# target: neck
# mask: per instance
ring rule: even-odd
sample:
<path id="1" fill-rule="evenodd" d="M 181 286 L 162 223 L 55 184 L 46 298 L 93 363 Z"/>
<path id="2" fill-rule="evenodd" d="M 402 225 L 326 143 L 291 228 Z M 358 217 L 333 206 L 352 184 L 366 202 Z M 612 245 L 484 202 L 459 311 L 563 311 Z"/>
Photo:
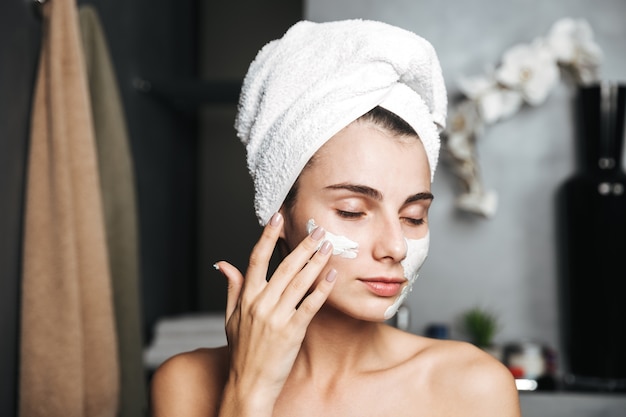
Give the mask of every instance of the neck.
<path id="1" fill-rule="evenodd" d="M 329 376 L 335 378 L 356 372 L 369 370 L 381 362 L 387 348 L 382 337 L 387 328 L 386 324 L 355 319 L 325 305 L 316 315 L 308 327 L 307 333 L 294 368 L 296 372 L 302 376 L 324 375 L 324 379 Z"/>

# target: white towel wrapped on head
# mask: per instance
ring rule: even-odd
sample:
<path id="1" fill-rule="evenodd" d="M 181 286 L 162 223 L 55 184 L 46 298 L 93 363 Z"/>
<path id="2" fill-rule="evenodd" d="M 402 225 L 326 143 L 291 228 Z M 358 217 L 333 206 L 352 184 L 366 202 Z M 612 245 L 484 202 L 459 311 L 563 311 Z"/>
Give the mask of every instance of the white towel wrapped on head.
<path id="1" fill-rule="evenodd" d="M 413 33 L 385 23 L 365 20 L 346 20 L 333 22 L 319 23 L 301 21 L 290 28 L 283 37 L 264 46 L 251 64 L 243 84 L 235 126 L 239 138 L 246 147 L 248 168 L 253 178 L 255 191 L 255 210 L 260 223 L 264 225 L 279 208 L 308 160 L 326 141 L 353 121 L 375 107 L 380 106 L 396 114 L 412 126 L 424 144 L 429 161 L 432 179 L 437 163 L 440 143 L 438 134 L 445 125 L 447 105 L 446 91 L 438 59 L 431 43 Z"/>

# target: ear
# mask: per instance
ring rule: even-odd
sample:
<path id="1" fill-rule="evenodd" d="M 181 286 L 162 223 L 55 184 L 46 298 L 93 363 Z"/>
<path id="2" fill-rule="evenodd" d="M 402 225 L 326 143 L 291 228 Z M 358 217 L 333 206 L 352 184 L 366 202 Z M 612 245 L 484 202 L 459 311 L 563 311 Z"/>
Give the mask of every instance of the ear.
<path id="1" fill-rule="evenodd" d="M 282 205 L 278 212 L 283 216 L 283 223 L 280 231 L 279 238 L 277 244 L 278 253 L 284 258 L 288 255 L 290 251 L 288 245 L 286 241 L 286 234 L 285 227 L 288 221 L 290 222 L 290 218 L 288 217 L 289 211 Z"/>
<path id="2" fill-rule="evenodd" d="M 285 215 L 288 214 L 288 210 L 285 209 L 284 205 L 282 205 L 278 212 L 283 216 L 283 222 L 279 236 L 279 240 L 284 241 L 286 237 L 285 230 L 285 225 L 288 223 L 286 222 L 290 219 Z"/>

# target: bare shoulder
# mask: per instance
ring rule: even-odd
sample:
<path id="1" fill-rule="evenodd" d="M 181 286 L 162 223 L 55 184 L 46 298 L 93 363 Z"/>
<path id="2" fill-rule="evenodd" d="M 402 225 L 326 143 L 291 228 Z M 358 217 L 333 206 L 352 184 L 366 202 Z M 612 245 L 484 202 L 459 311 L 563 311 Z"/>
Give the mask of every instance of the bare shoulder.
<path id="1" fill-rule="evenodd" d="M 226 347 L 219 348 L 203 348 L 179 354 L 172 357 L 159 366 L 152 378 L 150 390 L 151 404 L 151 413 L 153 417 L 162 417 L 178 415 L 193 416 L 211 416 L 216 415 L 223 387 L 228 375 L 228 351 Z"/>
<path id="2" fill-rule="evenodd" d="M 428 383 L 432 389 L 432 398 L 436 399 L 437 407 L 445 408 L 445 412 L 457 415 L 486 417 L 490 416 L 507 417 L 520 417 L 519 395 L 511 372 L 498 360 L 489 354 L 469 343 L 458 341 L 446 341 L 427 339 L 422 350 L 416 355 L 415 360 L 427 369 L 427 375 Z"/>

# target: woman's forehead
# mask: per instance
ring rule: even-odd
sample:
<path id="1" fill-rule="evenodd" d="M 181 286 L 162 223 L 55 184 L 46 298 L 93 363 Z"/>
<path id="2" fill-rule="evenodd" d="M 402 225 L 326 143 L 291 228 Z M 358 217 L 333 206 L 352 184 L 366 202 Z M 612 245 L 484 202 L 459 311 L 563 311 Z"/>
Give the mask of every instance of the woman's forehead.
<path id="1" fill-rule="evenodd" d="M 372 123 L 360 122 L 351 124 L 339 132 L 330 139 L 319 149 L 314 157 L 315 161 L 324 159 L 328 162 L 339 161 L 350 162 L 350 166 L 362 162 L 383 164 L 395 161 L 388 158 L 395 158 L 400 154 L 409 154 L 414 164 L 422 160 L 428 165 L 425 149 L 418 137 L 394 134 Z"/>
<path id="2" fill-rule="evenodd" d="M 430 172 L 426 153 L 421 143 L 417 137 L 400 137 L 394 136 L 375 127 L 363 124 L 353 124 L 340 132 L 328 141 L 316 154 L 312 163 L 302 174 L 312 177 L 318 182 L 346 182 L 357 183 L 371 186 L 402 182 L 412 187 L 430 188 Z"/>

